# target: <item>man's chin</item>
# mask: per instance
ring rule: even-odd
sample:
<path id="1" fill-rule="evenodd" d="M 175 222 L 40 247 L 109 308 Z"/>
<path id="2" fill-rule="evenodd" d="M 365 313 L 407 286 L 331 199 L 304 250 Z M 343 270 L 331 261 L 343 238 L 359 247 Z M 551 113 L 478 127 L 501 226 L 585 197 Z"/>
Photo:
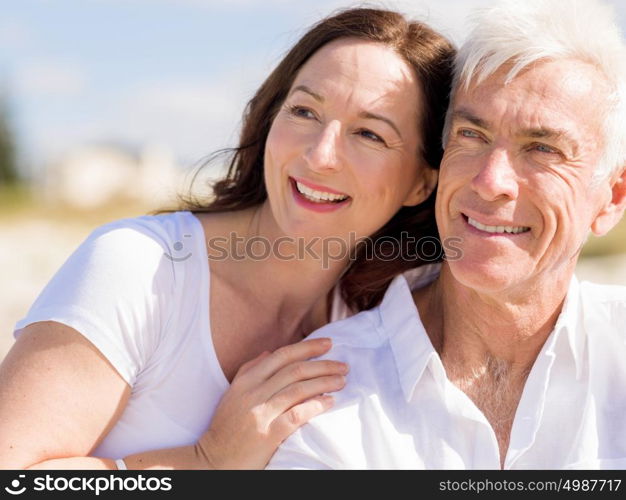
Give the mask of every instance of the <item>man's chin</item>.
<path id="1" fill-rule="evenodd" d="M 459 260 L 448 262 L 450 273 L 454 280 L 466 287 L 481 293 L 487 293 L 491 294 L 500 293 L 513 288 L 521 281 L 520 276 L 519 263 L 515 263 L 508 260 L 504 260 L 496 258 L 489 258 L 477 260 L 473 259 L 463 258 Z"/>

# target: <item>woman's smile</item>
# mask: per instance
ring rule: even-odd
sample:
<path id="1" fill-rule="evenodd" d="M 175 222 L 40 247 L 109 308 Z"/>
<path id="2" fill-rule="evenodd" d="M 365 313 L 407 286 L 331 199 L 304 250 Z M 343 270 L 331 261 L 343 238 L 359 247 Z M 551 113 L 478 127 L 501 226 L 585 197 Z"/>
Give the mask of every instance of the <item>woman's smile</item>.
<path id="1" fill-rule="evenodd" d="M 341 193 L 332 189 L 309 183 L 303 180 L 290 177 L 289 180 L 296 203 L 304 208 L 318 212 L 326 212 L 338 210 L 348 205 L 352 199 L 347 194 Z"/>

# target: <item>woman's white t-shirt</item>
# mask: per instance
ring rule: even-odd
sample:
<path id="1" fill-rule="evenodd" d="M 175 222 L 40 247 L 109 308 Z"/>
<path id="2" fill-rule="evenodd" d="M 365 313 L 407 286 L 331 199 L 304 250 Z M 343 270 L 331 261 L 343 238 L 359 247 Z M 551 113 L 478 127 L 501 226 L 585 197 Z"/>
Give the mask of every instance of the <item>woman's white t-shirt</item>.
<path id="1" fill-rule="evenodd" d="M 194 444 L 208 427 L 216 407 L 229 384 L 219 364 L 211 338 L 209 314 L 209 266 L 203 226 L 191 212 L 176 212 L 170 214 L 124 219 L 98 227 L 72 254 L 40 294 L 25 317 L 16 323 L 14 335 L 31 323 L 50 320 L 64 324 L 78 331 L 97 347 L 132 388 L 131 396 L 119 420 L 93 453 L 97 457 L 117 458 L 144 451 Z M 335 299 L 332 320 L 347 314 Z"/>

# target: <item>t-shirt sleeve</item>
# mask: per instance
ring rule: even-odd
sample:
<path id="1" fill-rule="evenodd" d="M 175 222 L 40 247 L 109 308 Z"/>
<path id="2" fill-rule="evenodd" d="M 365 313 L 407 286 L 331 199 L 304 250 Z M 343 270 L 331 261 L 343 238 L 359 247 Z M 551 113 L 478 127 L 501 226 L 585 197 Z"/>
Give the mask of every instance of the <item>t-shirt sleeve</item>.
<path id="1" fill-rule="evenodd" d="M 24 318 L 17 322 L 14 329 L 15 337 L 19 336 L 21 329 L 32 323 L 43 321 L 56 321 L 77 330 L 99 349 L 129 385 L 133 385 L 138 374 L 156 348 L 164 326 L 167 320 L 169 299 L 173 290 L 173 276 L 171 261 L 164 259 L 164 250 L 157 231 L 153 235 L 146 224 L 138 224 L 129 219 L 98 228 L 76 249 L 45 287 Z"/>

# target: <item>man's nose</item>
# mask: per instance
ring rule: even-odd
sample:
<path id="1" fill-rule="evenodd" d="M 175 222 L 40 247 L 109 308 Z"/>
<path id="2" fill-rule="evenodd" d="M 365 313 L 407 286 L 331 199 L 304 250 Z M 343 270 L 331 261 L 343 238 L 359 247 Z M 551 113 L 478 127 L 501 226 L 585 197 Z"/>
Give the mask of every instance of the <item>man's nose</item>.
<path id="1" fill-rule="evenodd" d="M 494 201 L 502 199 L 517 199 L 519 187 L 516 173 L 510 157 L 506 150 L 502 149 L 494 149 L 484 160 L 479 170 L 472 180 L 472 188 L 482 198 L 487 201 Z"/>
<path id="2" fill-rule="evenodd" d="M 307 162 L 310 169 L 321 173 L 335 171 L 341 169 L 341 156 L 340 151 L 341 143 L 341 125 L 339 121 L 333 120 L 324 126 L 305 153 L 304 157 Z"/>

